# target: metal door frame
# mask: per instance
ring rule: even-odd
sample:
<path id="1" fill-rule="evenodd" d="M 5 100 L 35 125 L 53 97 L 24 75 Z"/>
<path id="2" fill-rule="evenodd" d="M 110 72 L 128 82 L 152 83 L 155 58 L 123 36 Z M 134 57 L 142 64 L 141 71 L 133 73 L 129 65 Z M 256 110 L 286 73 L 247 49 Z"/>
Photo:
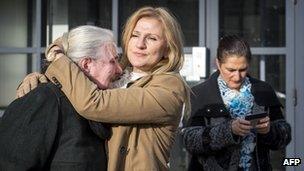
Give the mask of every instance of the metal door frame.
<path id="1" fill-rule="evenodd" d="M 286 45 L 287 49 L 286 62 L 286 90 L 287 94 L 286 105 L 286 117 L 287 121 L 291 124 L 292 130 L 292 141 L 288 146 L 286 150 L 286 157 L 291 158 L 298 157 L 302 159 L 301 165 L 297 167 L 288 167 L 285 169 L 289 171 L 300 170 L 304 170 L 304 166 L 303 162 L 304 156 L 304 139 L 303 135 L 304 125 L 303 126 L 304 116 L 303 114 L 304 110 L 304 79 L 303 75 L 304 71 L 304 55 L 304 38 L 303 33 L 304 27 L 304 23 L 303 19 L 304 15 L 304 2 L 297 0 L 286 0 Z"/>

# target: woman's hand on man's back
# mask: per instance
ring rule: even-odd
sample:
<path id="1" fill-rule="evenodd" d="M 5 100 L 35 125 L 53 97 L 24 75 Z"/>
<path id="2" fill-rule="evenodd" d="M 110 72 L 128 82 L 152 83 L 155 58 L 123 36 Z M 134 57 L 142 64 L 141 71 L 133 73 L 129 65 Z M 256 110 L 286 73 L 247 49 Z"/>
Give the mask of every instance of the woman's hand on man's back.
<path id="1" fill-rule="evenodd" d="M 38 86 L 38 83 L 47 83 L 48 81 L 45 75 L 41 74 L 37 72 L 33 72 L 33 73 L 28 74 L 20 84 L 17 88 L 16 98 L 18 98 L 22 97 L 32 90 Z"/>

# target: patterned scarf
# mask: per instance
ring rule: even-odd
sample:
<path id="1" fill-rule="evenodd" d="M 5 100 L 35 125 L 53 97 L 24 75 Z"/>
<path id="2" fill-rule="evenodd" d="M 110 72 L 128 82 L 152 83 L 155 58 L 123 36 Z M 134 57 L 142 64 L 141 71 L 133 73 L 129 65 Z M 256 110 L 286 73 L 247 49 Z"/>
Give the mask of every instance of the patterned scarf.
<path id="1" fill-rule="evenodd" d="M 243 118 L 247 115 L 251 114 L 254 101 L 254 97 L 251 93 L 251 84 L 248 77 L 246 77 L 239 91 L 233 90 L 230 89 L 227 85 L 225 81 L 219 76 L 217 80 L 221 96 L 225 104 L 229 111 L 232 118 Z M 248 171 L 251 165 L 251 161 L 252 157 L 251 153 L 253 152 L 256 144 L 255 141 L 256 133 L 254 129 L 251 132 L 242 139 L 242 145 L 240 153 L 240 160 L 239 167 L 243 168 L 246 171 Z"/>

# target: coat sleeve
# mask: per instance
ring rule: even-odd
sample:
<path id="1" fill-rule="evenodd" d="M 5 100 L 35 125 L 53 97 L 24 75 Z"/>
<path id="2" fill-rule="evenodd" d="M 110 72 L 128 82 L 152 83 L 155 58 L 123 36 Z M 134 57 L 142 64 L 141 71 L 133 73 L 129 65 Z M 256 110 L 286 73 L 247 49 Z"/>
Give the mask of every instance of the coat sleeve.
<path id="1" fill-rule="evenodd" d="M 102 123 L 89 120 L 88 121 L 88 122 L 92 131 L 100 138 L 106 140 L 110 138 L 111 136 L 110 125 L 109 125 Z"/>
<path id="2" fill-rule="evenodd" d="M 215 125 L 208 124 L 208 119 L 205 115 L 204 107 L 206 107 L 206 103 L 210 103 L 207 97 L 214 95 L 212 89 L 207 92 L 205 86 L 203 89 L 202 84 L 192 88 L 193 94 L 191 94 L 191 110 L 192 108 L 191 116 L 186 127 L 182 129 L 182 135 L 184 144 L 186 149 L 192 154 L 196 154 L 201 155 L 201 154 L 210 155 L 219 151 L 231 145 L 238 144 L 241 142 L 238 136 L 233 135 L 231 128 L 232 119 L 228 119 L 218 124 L 213 124 Z M 218 109 L 219 104 L 212 108 Z"/>
<path id="3" fill-rule="evenodd" d="M 258 141 L 262 144 L 273 150 L 283 149 L 288 145 L 291 140 L 291 128 L 290 126 L 283 117 L 282 112 L 280 106 L 269 107 L 270 118 L 271 122 L 270 123 L 270 132 L 264 135 L 263 134 L 259 134 L 260 139 L 259 137 Z"/>
<path id="4" fill-rule="evenodd" d="M 185 88 L 183 82 L 178 76 L 162 74 L 164 75 L 155 76 L 157 79 L 152 78 L 148 85 L 143 87 L 135 87 L 135 86 L 125 89 L 99 90 L 96 85 L 87 78 L 75 63 L 74 63 L 66 57 L 63 57 L 50 64 L 46 72 L 46 76 L 56 84 L 60 83 L 63 91 L 79 114 L 84 117 L 91 120 L 109 123 L 132 124 L 136 123 L 141 124 L 149 123 L 166 124 L 176 120 L 180 118 L 185 95 Z"/>
<path id="5" fill-rule="evenodd" d="M 39 87 L 22 98 L 16 100 L 9 105 L 3 116 L 0 128 L 0 170 L 28 170 L 32 169 L 37 170 L 43 170 L 43 167 L 47 164 L 47 160 L 52 151 L 52 147 L 56 137 L 58 117 L 58 106 L 56 98 L 50 94 L 44 93 Z"/>
<path id="6" fill-rule="evenodd" d="M 232 134 L 231 128 L 231 124 L 232 120 L 228 121 L 226 121 L 216 125 L 212 126 L 191 126 L 183 128 L 181 133 L 182 135 L 184 144 L 186 149 L 192 154 L 203 154 L 210 155 L 219 151 L 231 145 L 239 144 L 240 143 L 240 139 Z"/>

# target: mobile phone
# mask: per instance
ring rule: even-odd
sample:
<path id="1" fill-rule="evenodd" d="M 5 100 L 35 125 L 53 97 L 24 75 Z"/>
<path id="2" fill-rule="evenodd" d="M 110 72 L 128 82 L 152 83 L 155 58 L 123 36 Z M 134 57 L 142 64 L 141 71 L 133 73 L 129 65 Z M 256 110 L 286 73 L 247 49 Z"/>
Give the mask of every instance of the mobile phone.
<path id="1" fill-rule="evenodd" d="M 265 111 L 266 112 L 256 113 L 249 115 L 245 116 L 245 120 L 249 120 L 251 122 L 252 126 L 256 126 L 256 125 L 259 121 L 260 119 L 265 117 L 268 116 L 268 113 Z"/>

